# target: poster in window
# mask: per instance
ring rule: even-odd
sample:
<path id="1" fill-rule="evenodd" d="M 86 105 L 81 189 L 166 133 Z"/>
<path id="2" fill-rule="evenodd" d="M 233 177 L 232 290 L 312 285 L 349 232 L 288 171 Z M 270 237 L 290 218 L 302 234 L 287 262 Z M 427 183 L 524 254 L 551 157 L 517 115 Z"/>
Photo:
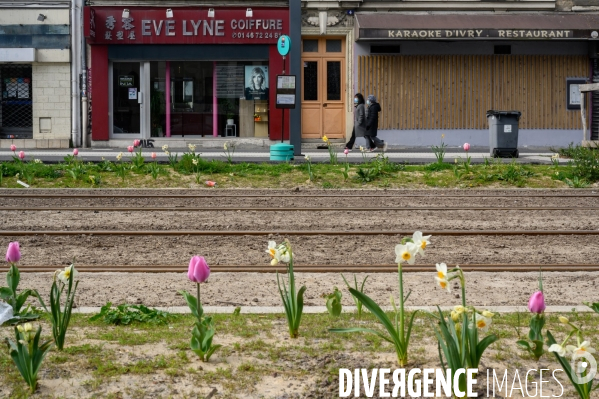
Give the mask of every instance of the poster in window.
<path id="1" fill-rule="evenodd" d="M 268 66 L 245 65 L 245 100 L 268 100 L 269 89 L 268 80 Z"/>

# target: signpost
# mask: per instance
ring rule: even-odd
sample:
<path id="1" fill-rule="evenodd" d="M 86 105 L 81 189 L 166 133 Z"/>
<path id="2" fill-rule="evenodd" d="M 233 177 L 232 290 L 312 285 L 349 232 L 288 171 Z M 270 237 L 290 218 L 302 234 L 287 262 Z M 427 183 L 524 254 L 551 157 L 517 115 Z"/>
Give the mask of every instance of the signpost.
<path id="1" fill-rule="evenodd" d="M 294 151 L 292 145 L 284 144 L 285 116 L 285 109 L 291 109 L 295 108 L 296 87 L 294 75 L 286 75 L 286 56 L 289 52 L 291 44 L 290 38 L 286 34 L 279 37 L 277 44 L 277 49 L 283 58 L 283 75 L 277 75 L 276 90 L 276 108 L 282 110 L 282 122 L 281 143 L 270 146 L 270 160 L 290 160 L 294 158 Z"/>

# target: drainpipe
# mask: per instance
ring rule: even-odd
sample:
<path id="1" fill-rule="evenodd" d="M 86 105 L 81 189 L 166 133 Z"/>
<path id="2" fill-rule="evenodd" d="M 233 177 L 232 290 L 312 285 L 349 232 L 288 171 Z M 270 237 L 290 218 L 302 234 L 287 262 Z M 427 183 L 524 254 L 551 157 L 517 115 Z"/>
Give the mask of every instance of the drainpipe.
<path id="1" fill-rule="evenodd" d="M 90 147 L 90 143 L 88 143 L 88 106 L 87 87 L 86 46 L 85 38 L 81 34 L 80 43 L 81 77 L 81 139 L 81 146 L 84 148 Z M 81 4 L 81 8 L 79 14 L 80 28 L 83 29 L 83 4 Z"/>
<path id="2" fill-rule="evenodd" d="M 71 0 L 71 13 L 70 17 L 71 23 L 71 116 L 72 122 L 71 139 L 74 147 L 80 147 L 80 136 L 78 133 L 80 118 L 79 88 L 80 43 L 79 35 L 82 28 L 78 16 L 78 12 L 81 8 L 79 4 L 80 0 Z"/>

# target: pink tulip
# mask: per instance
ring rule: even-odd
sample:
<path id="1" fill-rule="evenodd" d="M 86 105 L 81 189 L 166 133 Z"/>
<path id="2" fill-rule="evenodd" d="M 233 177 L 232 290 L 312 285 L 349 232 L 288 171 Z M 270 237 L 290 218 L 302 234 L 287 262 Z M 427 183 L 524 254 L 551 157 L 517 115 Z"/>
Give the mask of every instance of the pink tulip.
<path id="1" fill-rule="evenodd" d="M 465 143 L 463 146 L 463 148 L 465 151 L 469 151 L 470 147 L 470 144 L 469 143 Z"/>
<path id="2" fill-rule="evenodd" d="M 151 158 L 154 159 L 156 159 L 157 156 L 155 152 L 152 152 L 151 154 Z"/>
<path id="3" fill-rule="evenodd" d="M 344 154 L 347 155 L 348 155 L 349 151 L 347 148 L 344 150 Z"/>
<path id="4" fill-rule="evenodd" d="M 543 293 L 540 291 L 536 291 L 538 292 L 533 293 L 529 300 L 528 308 L 532 313 L 539 314 L 543 313 L 546 307 Z"/>
<path id="5" fill-rule="evenodd" d="M 133 143 L 134 147 L 138 147 L 140 144 L 140 140 L 136 139 Z"/>
<path id="6" fill-rule="evenodd" d="M 18 242 L 10 242 L 8 246 L 8 247 L 5 258 L 7 262 L 11 263 L 15 263 L 19 261 L 21 257 L 20 249 L 19 244 Z"/>
<path id="7" fill-rule="evenodd" d="M 210 274 L 210 269 L 204 258 L 200 256 L 195 256 L 191 258 L 189 264 L 188 273 L 188 277 L 192 282 L 201 283 L 205 282 L 208 278 Z"/>
<path id="8" fill-rule="evenodd" d="M 128 151 L 128 152 L 132 153 L 134 150 L 134 146 L 129 146 L 127 147 Z"/>
<path id="9" fill-rule="evenodd" d="M 73 156 L 78 156 L 79 152 L 77 148 L 76 147 L 73 151 Z"/>
<path id="10" fill-rule="evenodd" d="M 18 156 L 22 161 L 25 157 L 25 155 L 24 151 L 20 151 L 18 155 Z"/>
<path id="11" fill-rule="evenodd" d="M 16 145 L 12 144 L 10 146 L 10 150 L 14 152 L 15 150 L 16 152 L 16 147 L 17 149 Z"/>

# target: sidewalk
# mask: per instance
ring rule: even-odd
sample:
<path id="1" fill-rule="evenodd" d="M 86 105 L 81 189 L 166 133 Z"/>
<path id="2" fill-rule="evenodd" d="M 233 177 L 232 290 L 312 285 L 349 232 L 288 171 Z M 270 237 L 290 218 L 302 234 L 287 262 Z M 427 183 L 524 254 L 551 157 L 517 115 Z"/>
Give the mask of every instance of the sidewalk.
<path id="1" fill-rule="evenodd" d="M 437 161 L 434 152 L 430 149 L 424 147 L 412 148 L 394 148 L 390 147 L 385 154 L 391 161 L 401 163 L 406 162 L 410 164 L 424 164 Z M 512 162 L 512 158 L 498 158 L 494 159 L 490 156 L 488 148 L 472 147 L 468 154 L 460 148 L 453 148 L 447 147 L 444 158 L 444 162 L 453 163 L 455 159 L 465 158 L 470 155 L 473 164 L 485 163 L 485 159 L 507 163 Z M 119 153 L 123 152 L 123 160 L 130 156 L 126 148 L 121 149 L 109 148 L 86 148 L 79 150 L 79 156 L 83 161 L 97 162 L 103 159 L 114 161 Z M 270 162 L 269 148 L 250 146 L 244 147 L 238 146 L 233 156 L 233 162 Z M 514 160 L 519 163 L 530 164 L 551 164 L 551 157 L 554 153 L 548 148 L 538 147 L 540 148 L 519 148 L 520 157 Z M 38 158 L 44 162 L 54 163 L 63 161 L 64 157 L 72 154 L 72 149 L 24 149 L 26 162 Z M 315 143 L 302 143 L 302 154 L 295 156 L 294 162 L 298 163 L 305 162 L 304 156 L 309 156 L 313 163 L 329 163 L 329 153 L 327 149 L 318 149 Z M 227 160 L 226 156 L 222 148 L 208 148 L 197 146 L 195 151 L 203 158 L 209 160 Z M 362 154 L 359 150 L 352 150 L 347 156 L 347 161 L 351 163 L 362 163 L 383 153 L 379 150 Z M 152 152 L 156 153 L 158 162 L 165 163 L 168 159 L 166 154 L 159 148 L 142 148 L 142 152 L 148 161 Z M 0 152 L 0 161 L 11 161 L 14 154 L 9 150 L 3 148 Z M 187 148 L 169 148 L 170 153 L 181 155 L 190 150 Z M 339 162 L 345 162 L 346 157 L 343 152 L 343 148 L 339 146 L 336 150 Z M 568 163 L 568 159 L 559 159 L 560 164 Z"/>

